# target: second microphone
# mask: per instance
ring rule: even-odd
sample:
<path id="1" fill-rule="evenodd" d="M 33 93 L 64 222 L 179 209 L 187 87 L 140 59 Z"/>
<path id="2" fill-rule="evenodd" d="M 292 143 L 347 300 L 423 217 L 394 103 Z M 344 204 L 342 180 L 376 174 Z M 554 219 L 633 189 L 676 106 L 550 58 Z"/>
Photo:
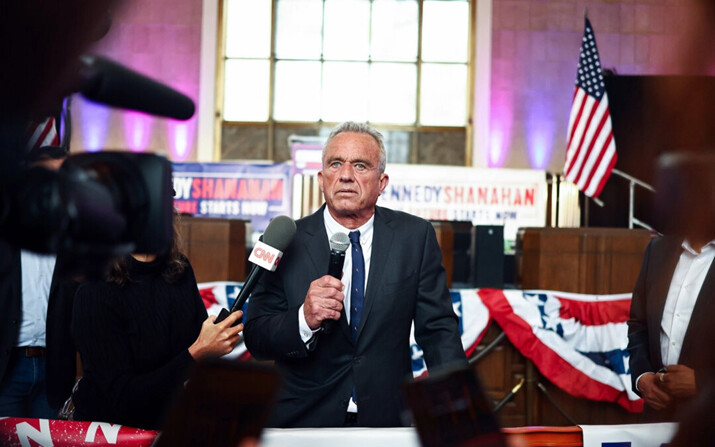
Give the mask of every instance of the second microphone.
<path id="1" fill-rule="evenodd" d="M 341 232 L 337 232 L 332 235 L 329 242 L 330 246 L 330 257 L 328 271 L 328 275 L 332 276 L 338 279 L 342 278 L 343 269 L 346 251 L 350 245 L 350 241 L 348 235 Z M 321 328 L 327 333 L 331 331 L 334 320 L 324 320 L 321 325 Z"/>

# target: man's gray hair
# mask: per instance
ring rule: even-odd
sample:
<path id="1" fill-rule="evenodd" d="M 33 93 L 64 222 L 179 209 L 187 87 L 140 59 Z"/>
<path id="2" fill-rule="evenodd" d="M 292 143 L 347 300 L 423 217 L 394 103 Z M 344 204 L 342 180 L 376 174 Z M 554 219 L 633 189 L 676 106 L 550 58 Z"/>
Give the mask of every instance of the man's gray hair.
<path id="1" fill-rule="evenodd" d="M 327 147 L 336 136 L 342 133 L 347 132 L 366 134 L 375 139 L 379 146 L 379 157 L 378 170 L 380 174 L 384 173 L 386 166 L 386 151 L 382 134 L 374 128 L 365 123 L 359 123 L 351 121 L 346 121 L 334 128 L 329 135 L 323 148 L 321 159 L 324 161 L 325 153 Z"/>

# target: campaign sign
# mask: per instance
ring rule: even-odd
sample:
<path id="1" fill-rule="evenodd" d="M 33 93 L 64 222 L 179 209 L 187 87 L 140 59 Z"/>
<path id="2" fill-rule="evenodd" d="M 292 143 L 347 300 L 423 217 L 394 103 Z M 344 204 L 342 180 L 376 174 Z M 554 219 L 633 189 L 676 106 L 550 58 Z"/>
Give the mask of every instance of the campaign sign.
<path id="1" fill-rule="evenodd" d="M 173 186 L 175 191 L 174 204 L 178 212 L 198 216 L 251 220 L 253 232 L 262 233 L 272 218 L 279 215 L 289 215 L 291 203 L 291 184 L 290 177 L 291 165 L 287 163 L 258 163 L 222 162 L 220 163 L 173 163 Z"/>
<path id="2" fill-rule="evenodd" d="M 542 227 L 546 224 L 547 186 L 545 172 L 537 170 L 501 169 L 484 169 L 467 167 L 387 164 L 386 172 L 389 176 L 389 184 L 380 196 L 378 205 L 410 213 L 429 220 L 460 221 L 468 221 L 475 225 L 503 225 L 505 240 L 515 240 L 518 227 Z"/>

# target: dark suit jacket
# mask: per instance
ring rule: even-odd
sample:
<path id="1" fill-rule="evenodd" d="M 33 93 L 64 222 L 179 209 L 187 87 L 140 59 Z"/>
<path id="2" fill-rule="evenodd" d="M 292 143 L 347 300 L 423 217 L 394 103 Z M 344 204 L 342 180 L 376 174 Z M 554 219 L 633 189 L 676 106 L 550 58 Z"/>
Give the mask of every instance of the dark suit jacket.
<path id="1" fill-rule="evenodd" d="M 11 246 L 5 241 L 0 238 L 0 381 L 4 376 L 13 349 L 17 344 L 22 318 L 22 301 L 20 257 L 20 251 Z"/>
<path id="2" fill-rule="evenodd" d="M 282 427 L 342 426 L 353 385 L 358 395 L 358 426 L 404 426 L 401 384 L 412 376 L 409 335 L 414 318 L 416 342 L 423 348 L 426 363 L 431 372 L 442 367 L 463 367 L 467 364 L 458 329 L 458 319 L 453 311 L 435 232 L 429 222 L 408 214 L 378 207 L 375 216 L 371 263 L 357 343 L 353 342 L 344 314 L 331 331 L 321 333 L 314 348 L 309 351 L 299 336 L 298 313 L 311 282 L 327 273 L 330 248 L 323 220 L 323 206 L 314 214 L 297 221 L 297 232 L 275 272 L 264 275 L 252 295 L 248 306 L 244 334 L 246 345 L 255 359 L 273 359 L 285 375 L 270 425 Z"/>
<path id="3" fill-rule="evenodd" d="M 52 280 L 48 305 L 48 312 L 46 324 L 46 384 L 48 401 L 53 408 L 60 409 L 70 394 L 76 377 L 76 351 L 69 331 L 72 311 L 72 302 L 77 285 L 76 281 L 61 278 L 56 267 Z M 9 245 L 4 241 L 0 241 L 0 379 L 4 376 L 12 350 L 17 344 L 22 318 L 22 287 L 20 250 Z"/>
<path id="4" fill-rule="evenodd" d="M 636 379 L 645 372 L 655 372 L 664 366 L 661 355 L 660 336 L 660 327 L 666 299 L 671 280 L 682 250 L 682 239 L 666 236 L 652 240 L 646 248 L 642 265 L 633 294 L 628 325 L 630 368 L 633 390 L 638 393 L 635 384 Z M 712 320 L 715 315 L 715 262 L 710 267 L 698 296 L 684 340 L 678 363 L 694 369 L 697 383 L 704 384 L 709 371 L 708 358 L 712 356 L 712 346 L 705 342 L 705 336 L 712 332 Z M 662 415 L 667 419 L 672 419 L 670 415 Z M 675 408 L 667 413 L 675 413 Z"/>

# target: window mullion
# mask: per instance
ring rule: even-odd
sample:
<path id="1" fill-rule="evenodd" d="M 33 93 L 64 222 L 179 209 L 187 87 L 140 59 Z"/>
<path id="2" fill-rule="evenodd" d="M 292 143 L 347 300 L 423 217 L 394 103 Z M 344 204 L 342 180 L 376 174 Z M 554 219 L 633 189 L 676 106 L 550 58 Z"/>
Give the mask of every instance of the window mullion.
<path id="1" fill-rule="evenodd" d="M 274 142 L 275 125 L 274 114 L 275 82 L 275 72 L 276 58 L 275 54 L 276 36 L 277 4 L 278 0 L 272 0 L 271 17 L 269 65 L 269 75 L 268 114 L 267 147 L 267 159 L 271 160 L 275 157 Z"/>
<path id="2" fill-rule="evenodd" d="M 418 28 L 417 45 L 416 78 L 417 76 L 416 85 L 417 90 L 415 96 L 416 100 L 415 109 L 415 115 L 416 119 L 412 138 L 409 158 L 411 163 L 416 164 L 418 161 L 418 155 L 421 120 L 421 83 L 422 61 L 422 45 L 423 23 L 423 0 L 418 0 Z"/>
<path id="3" fill-rule="evenodd" d="M 326 4 L 325 6 L 326 1 L 324 0 L 322 2 L 321 36 L 320 66 L 320 75 L 321 79 L 320 88 L 320 97 L 318 98 L 320 106 L 319 122 L 319 126 L 324 123 L 323 117 L 324 107 L 324 88 L 325 78 L 324 80 L 325 60 L 324 54 L 325 48 L 325 24 L 326 10 L 325 12 Z"/>

